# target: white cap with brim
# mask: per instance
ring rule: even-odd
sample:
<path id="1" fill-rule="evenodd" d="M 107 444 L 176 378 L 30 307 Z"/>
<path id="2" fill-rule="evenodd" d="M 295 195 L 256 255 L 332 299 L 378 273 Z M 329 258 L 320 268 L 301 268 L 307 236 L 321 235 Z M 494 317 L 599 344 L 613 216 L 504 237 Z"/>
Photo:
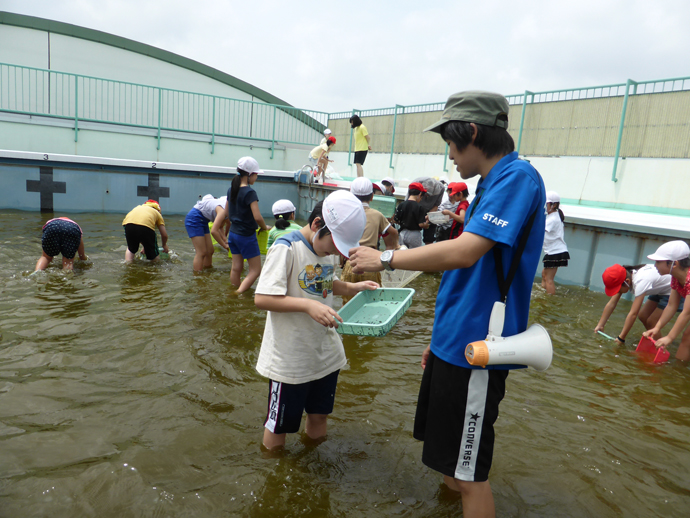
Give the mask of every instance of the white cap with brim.
<path id="1" fill-rule="evenodd" d="M 560 197 L 558 193 L 554 191 L 550 191 L 546 192 L 546 202 L 549 203 L 560 203 Z"/>
<path id="2" fill-rule="evenodd" d="M 323 202 L 322 215 L 325 224 L 331 232 L 334 244 L 340 254 L 348 258 L 350 249 L 358 247 L 366 225 L 366 217 L 362 203 L 350 192 L 343 190 L 339 190 L 330 194 Z"/>
<path id="3" fill-rule="evenodd" d="M 332 133 L 332 131 L 328 128 L 324 130 L 324 135 L 331 135 Z"/>
<path id="4" fill-rule="evenodd" d="M 678 240 L 665 243 L 658 248 L 655 253 L 647 256 L 649 260 L 658 261 L 678 261 L 690 257 L 690 247 L 683 241 Z"/>
<path id="5" fill-rule="evenodd" d="M 243 157 L 238 160 L 237 168 L 250 174 L 262 174 L 265 172 L 260 169 L 257 161 L 252 157 L 246 156 L 248 157 Z"/>
<path id="6" fill-rule="evenodd" d="M 297 211 L 294 205 L 290 200 L 282 199 L 275 202 L 272 206 L 272 211 L 273 215 L 285 214 Z"/>
<path id="7" fill-rule="evenodd" d="M 367 196 L 373 193 L 373 184 L 368 178 L 364 177 L 359 177 L 352 181 L 350 188 L 350 192 L 356 196 Z"/>

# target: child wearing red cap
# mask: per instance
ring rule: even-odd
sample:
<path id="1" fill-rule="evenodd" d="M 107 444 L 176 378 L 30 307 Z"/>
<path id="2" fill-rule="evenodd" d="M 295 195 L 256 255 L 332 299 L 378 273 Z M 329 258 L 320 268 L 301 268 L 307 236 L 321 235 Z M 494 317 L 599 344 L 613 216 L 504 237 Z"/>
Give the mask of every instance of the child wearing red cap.
<path id="1" fill-rule="evenodd" d="M 627 336 L 637 318 L 641 321 L 647 331 L 655 326 L 668 302 L 671 289 L 671 280 L 670 275 L 660 275 L 654 265 L 638 265 L 634 266 L 615 264 L 604 271 L 602 275 L 606 295 L 611 297 L 604 309 L 594 332 L 604 331 L 604 327 L 615 309 L 623 294 L 632 290 L 635 297 L 622 329 L 614 340 L 620 344 L 624 344 Z M 646 295 L 648 297 L 647 301 L 643 302 Z"/>
<path id="2" fill-rule="evenodd" d="M 449 185 L 449 199 L 453 204 L 457 203 L 456 211 L 444 210 L 443 209 L 442 214 L 450 216 L 452 220 L 452 224 L 450 228 L 449 239 L 455 239 L 461 235 L 464 229 L 464 223 L 466 210 L 469 206 L 467 199 L 469 196 L 469 192 L 466 183 L 462 182 L 456 182 Z"/>
<path id="3" fill-rule="evenodd" d="M 159 203 L 155 200 L 149 199 L 145 203 L 134 208 L 127 214 L 122 223 L 124 227 L 127 244 L 127 248 L 125 254 L 125 262 L 133 262 L 140 245 L 143 245 L 146 258 L 151 261 L 158 261 L 159 249 L 155 230 L 157 227 L 161 235 L 162 246 L 165 252 L 170 252 L 167 246 L 168 236 L 166 230 Z"/>
<path id="4" fill-rule="evenodd" d="M 426 218 L 426 211 L 419 203 L 427 191 L 421 183 L 417 182 L 411 182 L 408 187 L 408 199 L 397 206 L 394 216 L 394 222 L 400 226 L 399 239 L 399 244 L 411 249 L 423 246 L 422 229 L 429 228 L 429 223 Z"/>

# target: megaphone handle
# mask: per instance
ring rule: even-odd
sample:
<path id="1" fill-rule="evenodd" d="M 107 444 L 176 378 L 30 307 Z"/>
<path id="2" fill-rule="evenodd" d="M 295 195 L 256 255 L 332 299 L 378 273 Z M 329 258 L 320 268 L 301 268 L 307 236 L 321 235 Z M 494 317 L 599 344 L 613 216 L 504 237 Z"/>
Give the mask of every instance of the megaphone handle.
<path id="1" fill-rule="evenodd" d="M 490 318 L 489 327 L 489 336 L 501 337 L 504 326 L 505 314 L 505 303 L 498 301 L 496 301 L 493 306 Z"/>

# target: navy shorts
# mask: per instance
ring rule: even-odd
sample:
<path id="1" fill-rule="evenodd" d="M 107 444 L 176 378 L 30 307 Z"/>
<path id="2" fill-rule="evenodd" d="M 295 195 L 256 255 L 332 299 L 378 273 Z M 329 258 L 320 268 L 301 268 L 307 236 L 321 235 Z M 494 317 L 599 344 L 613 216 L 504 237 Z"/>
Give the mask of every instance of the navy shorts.
<path id="1" fill-rule="evenodd" d="M 498 416 L 498 407 L 505 394 L 505 382 L 509 371 L 494 369 L 468 369 L 450 364 L 430 353 L 422 378 L 414 424 L 413 438 L 424 441 L 422 463 L 443 474 L 460 480 L 478 482 L 487 481 L 492 462 L 494 441 L 494 424 Z"/>
<path id="2" fill-rule="evenodd" d="M 354 163 L 357 164 L 363 165 L 367 155 L 368 151 L 356 151 L 354 154 Z"/>
<path id="3" fill-rule="evenodd" d="M 156 232 L 151 228 L 141 225 L 131 223 L 124 226 L 127 245 L 128 250 L 133 254 L 137 253 L 139 249 L 139 244 L 143 245 L 145 254 L 148 260 L 153 260 L 159 255 L 159 251 Z"/>
<path id="4" fill-rule="evenodd" d="M 43 229 L 42 242 L 42 248 L 47 256 L 54 257 L 61 253 L 63 258 L 72 259 L 75 257 L 81 242 L 82 234 L 78 225 L 70 221 L 56 219 L 47 223 Z"/>
<path id="5" fill-rule="evenodd" d="M 668 304 L 669 300 L 669 296 L 659 295 L 650 295 L 647 300 L 651 301 L 656 302 L 659 309 L 665 309 Z M 685 298 L 681 298 L 677 312 L 682 312 L 684 305 Z"/>
<path id="6" fill-rule="evenodd" d="M 244 236 L 236 234 L 231 231 L 228 235 L 228 245 L 233 256 L 237 255 L 241 255 L 243 259 L 250 259 L 260 255 L 260 251 L 257 238 L 256 233 L 248 236 Z"/>
<path id="7" fill-rule="evenodd" d="M 269 394 L 267 416 L 263 426 L 275 434 L 294 433 L 299 431 L 303 412 L 310 414 L 320 414 L 327 415 L 332 414 L 339 370 L 320 379 L 301 384 L 289 384 L 270 380 L 269 385 Z"/>
<path id="8" fill-rule="evenodd" d="M 210 234 L 209 225 L 208 227 L 209 220 L 205 218 L 199 210 L 195 208 L 192 208 L 187 215 L 185 219 L 185 227 L 190 238 L 197 237 L 202 237 L 206 234 Z"/>

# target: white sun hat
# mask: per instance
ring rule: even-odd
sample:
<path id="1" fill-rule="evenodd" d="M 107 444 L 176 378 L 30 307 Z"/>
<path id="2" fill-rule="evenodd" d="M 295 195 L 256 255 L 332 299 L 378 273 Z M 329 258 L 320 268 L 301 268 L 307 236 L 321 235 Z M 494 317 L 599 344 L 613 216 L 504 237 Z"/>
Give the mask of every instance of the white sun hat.
<path id="1" fill-rule="evenodd" d="M 373 193 L 373 184 L 368 178 L 364 177 L 359 177 L 352 181 L 350 188 L 350 192 L 356 196 L 367 196 Z"/>
<path id="2" fill-rule="evenodd" d="M 275 202 L 272 206 L 272 211 L 273 215 L 285 214 L 297 211 L 293 203 L 289 200 L 285 199 L 282 199 Z"/>
<path id="3" fill-rule="evenodd" d="M 239 158 L 237 168 L 251 174 L 262 174 L 265 172 L 260 169 L 257 161 L 253 157 L 246 156 L 246 157 Z"/>
<path id="4" fill-rule="evenodd" d="M 343 190 L 339 190 L 330 194 L 323 202 L 322 215 L 325 224 L 331 232 L 334 244 L 340 254 L 349 258 L 349 250 L 358 246 L 366 225 L 366 217 L 362 203 L 350 192 Z"/>
<path id="5" fill-rule="evenodd" d="M 683 241 L 677 240 L 665 243 L 658 248 L 655 253 L 647 256 L 649 260 L 660 261 L 677 261 L 690 257 L 690 247 Z"/>

